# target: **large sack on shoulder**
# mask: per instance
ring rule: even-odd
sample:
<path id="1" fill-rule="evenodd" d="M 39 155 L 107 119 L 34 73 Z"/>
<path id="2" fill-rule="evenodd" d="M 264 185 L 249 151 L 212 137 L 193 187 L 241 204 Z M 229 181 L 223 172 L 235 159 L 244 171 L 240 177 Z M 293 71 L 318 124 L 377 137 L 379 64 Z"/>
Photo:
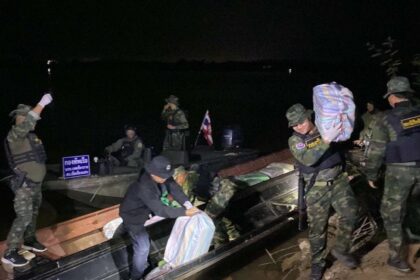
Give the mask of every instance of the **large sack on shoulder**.
<path id="1" fill-rule="evenodd" d="M 172 230 L 165 249 L 164 260 L 173 268 L 186 263 L 208 252 L 215 231 L 215 227 L 210 217 L 203 212 L 191 217 L 178 217 Z"/>
<path id="2" fill-rule="evenodd" d="M 353 131 L 355 119 L 355 106 L 352 92 L 347 88 L 337 83 L 334 82 L 330 83 L 318 85 L 313 88 L 313 100 L 315 116 L 315 123 L 322 137 L 324 137 L 327 130 L 340 124 L 342 129 L 339 135 L 334 139 L 331 140 L 335 142 L 341 141 L 345 141 L 349 139 Z"/>

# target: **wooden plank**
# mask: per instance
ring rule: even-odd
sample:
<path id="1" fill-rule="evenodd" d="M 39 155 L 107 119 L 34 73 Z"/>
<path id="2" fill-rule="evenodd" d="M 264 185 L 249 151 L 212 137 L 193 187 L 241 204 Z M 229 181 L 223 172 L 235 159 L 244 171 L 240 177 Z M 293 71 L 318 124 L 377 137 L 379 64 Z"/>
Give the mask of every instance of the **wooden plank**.
<path id="1" fill-rule="evenodd" d="M 71 240 L 75 241 L 79 237 L 101 229 L 105 224 L 114 219 L 119 217 L 119 204 L 111 207 L 78 217 L 55 225 L 37 230 L 37 239 L 49 249 L 58 244 Z M 2 241 L 0 244 L 0 254 L 3 254 L 6 247 L 6 242 Z"/>

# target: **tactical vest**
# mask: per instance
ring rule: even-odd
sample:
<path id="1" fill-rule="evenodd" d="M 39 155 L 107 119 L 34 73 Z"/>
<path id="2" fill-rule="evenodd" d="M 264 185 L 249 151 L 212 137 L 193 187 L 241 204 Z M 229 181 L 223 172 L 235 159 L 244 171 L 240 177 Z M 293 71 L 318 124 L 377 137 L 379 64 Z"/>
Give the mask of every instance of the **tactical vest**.
<path id="1" fill-rule="evenodd" d="M 397 134 L 397 139 L 394 141 L 388 142 L 386 148 L 386 156 L 385 163 L 390 163 L 420 162 L 420 108 L 414 108 L 411 111 L 401 115 L 395 113 L 393 109 L 386 117 L 388 121 Z"/>
<path id="2" fill-rule="evenodd" d="M 131 141 L 127 140 L 127 139 L 123 141 L 122 145 L 120 149 L 120 155 L 122 159 L 124 159 L 132 154 L 133 154 L 134 150 L 135 150 L 135 146 L 134 146 L 137 141 L 137 138 Z"/>
<path id="3" fill-rule="evenodd" d="M 12 151 L 9 145 L 7 138 L 4 140 L 4 144 L 5 152 L 10 168 L 14 169 L 18 165 L 29 162 L 36 162 L 41 164 L 45 163 L 47 158 L 45 150 L 41 140 L 33 133 L 29 133 L 25 139 L 23 145 L 19 151 Z"/>
<path id="4" fill-rule="evenodd" d="M 344 163 L 339 153 L 329 148 L 319 160 L 315 164 L 311 166 L 307 166 L 297 161 L 297 165 L 300 172 L 307 174 L 311 174 L 317 172 L 321 170 L 328 169 Z M 310 134 L 305 135 L 294 132 L 294 135 L 298 136 L 306 146 L 305 149 L 310 149 L 322 143 L 322 139 L 319 133 L 314 134 L 310 135 Z"/>
<path id="5" fill-rule="evenodd" d="M 177 119 L 176 117 L 175 119 L 176 114 L 178 114 L 178 112 L 182 112 L 185 116 L 187 118 L 186 112 L 185 112 L 178 108 L 179 109 L 174 110 L 168 118 L 167 124 L 174 126 L 178 126 L 182 124 L 183 123 L 178 122 Z M 177 131 L 183 131 L 188 129 L 180 129 Z"/>

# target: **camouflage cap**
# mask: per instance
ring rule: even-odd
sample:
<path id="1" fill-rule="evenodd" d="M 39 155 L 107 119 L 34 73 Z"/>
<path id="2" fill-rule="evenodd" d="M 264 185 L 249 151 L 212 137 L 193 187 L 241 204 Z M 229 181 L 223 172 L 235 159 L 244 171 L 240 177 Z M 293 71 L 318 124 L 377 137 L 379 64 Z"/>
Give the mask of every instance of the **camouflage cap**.
<path id="1" fill-rule="evenodd" d="M 179 105 L 179 101 L 178 97 L 177 97 L 174 95 L 170 95 L 169 97 L 164 100 L 168 103 L 171 103 L 177 105 Z"/>
<path id="2" fill-rule="evenodd" d="M 25 116 L 29 113 L 32 108 L 31 106 L 23 104 L 19 104 L 16 109 L 10 112 L 9 115 L 11 117 L 15 117 L 19 115 L 24 116 Z"/>
<path id="3" fill-rule="evenodd" d="M 390 79 L 387 84 L 387 93 L 382 97 L 385 99 L 390 95 L 394 93 L 415 92 L 413 91 L 415 90 L 411 89 L 409 81 L 406 77 L 402 76 L 395 76 Z"/>
<path id="4" fill-rule="evenodd" d="M 182 165 L 174 169 L 174 172 L 173 177 L 175 178 L 179 176 L 179 175 L 187 172 L 185 168 Z"/>
<path id="5" fill-rule="evenodd" d="M 313 112 L 312 110 L 307 110 L 302 104 L 298 103 L 292 106 L 288 109 L 286 113 L 286 117 L 289 122 L 287 126 L 292 127 L 303 122 L 306 118 L 310 118 Z"/>

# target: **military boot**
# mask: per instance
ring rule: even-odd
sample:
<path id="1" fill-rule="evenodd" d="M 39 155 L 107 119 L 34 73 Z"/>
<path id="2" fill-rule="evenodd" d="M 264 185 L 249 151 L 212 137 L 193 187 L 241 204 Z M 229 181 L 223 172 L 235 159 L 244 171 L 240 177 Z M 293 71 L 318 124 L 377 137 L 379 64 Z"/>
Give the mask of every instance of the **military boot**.
<path id="1" fill-rule="evenodd" d="M 332 248 L 331 253 L 335 258 L 346 266 L 351 269 L 354 269 L 358 267 L 358 263 L 357 261 L 351 254 L 347 253 L 342 253 L 335 249 L 333 249 Z"/>
<path id="2" fill-rule="evenodd" d="M 19 267 L 27 265 L 30 262 L 23 257 L 23 256 L 18 253 L 18 249 L 11 249 L 13 250 L 9 250 L 2 258 L 2 262 L 5 264 L 8 264 L 13 266 L 14 267 Z"/>
<path id="3" fill-rule="evenodd" d="M 392 268 L 398 270 L 398 271 L 407 273 L 412 271 L 410 267 L 407 262 L 399 258 L 389 258 L 387 262 L 388 265 Z"/>

